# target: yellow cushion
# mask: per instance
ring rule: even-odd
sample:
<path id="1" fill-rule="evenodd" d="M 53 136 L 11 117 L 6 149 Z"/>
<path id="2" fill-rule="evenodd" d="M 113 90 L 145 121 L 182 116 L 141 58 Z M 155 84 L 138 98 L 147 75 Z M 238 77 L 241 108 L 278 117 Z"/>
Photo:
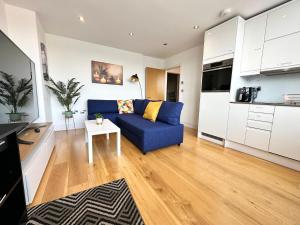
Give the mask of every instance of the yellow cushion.
<path id="1" fill-rule="evenodd" d="M 149 102 L 146 108 L 144 113 L 143 118 L 147 119 L 153 122 L 155 122 L 159 112 L 162 102 L 163 101 L 159 101 L 157 102 Z"/>

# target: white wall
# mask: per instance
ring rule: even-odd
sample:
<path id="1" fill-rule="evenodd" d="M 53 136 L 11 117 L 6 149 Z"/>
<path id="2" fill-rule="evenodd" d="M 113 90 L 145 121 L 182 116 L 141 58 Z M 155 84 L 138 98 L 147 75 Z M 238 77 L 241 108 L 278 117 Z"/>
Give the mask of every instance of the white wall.
<path id="1" fill-rule="evenodd" d="M 3 0 L 0 0 L 0 28 L 5 34 L 7 31 L 7 26 L 6 15 L 5 8 L 5 4 Z"/>
<path id="2" fill-rule="evenodd" d="M 48 51 L 48 59 L 50 75 L 55 81 L 59 80 L 64 82 L 73 77 L 86 86 L 82 90 L 80 99 L 75 106 L 74 109 L 80 112 L 86 109 L 87 99 L 129 99 L 140 98 L 140 91 L 138 85 L 130 82 L 129 79 L 131 75 L 136 73 L 139 75 L 144 93 L 145 85 L 145 66 L 159 67 L 163 66 L 164 61 L 160 59 L 156 59 L 151 57 L 145 57 L 141 54 L 131 52 L 114 48 L 99 45 L 59 36 L 48 34 L 46 34 L 46 43 Z M 110 63 L 114 64 L 123 65 L 123 86 L 98 84 L 92 83 L 91 78 L 91 60 Z M 56 130 L 65 129 L 64 117 L 62 113 L 64 110 L 62 106 L 57 102 L 56 98 L 52 95 L 51 100 L 53 120 Z M 83 114 L 79 113 L 75 115 L 76 127 L 84 127 L 84 121 L 86 118 L 86 113 Z"/>
<path id="3" fill-rule="evenodd" d="M 45 91 L 44 82 L 42 74 L 41 60 L 40 47 L 40 42 L 44 35 L 41 25 L 39 23 L 38 18 L 35 12 L 33 11 L 6 4 L 5 3 L 5 8 L 7 27 L 7 34 L 14 42 L 24 53 L 28 55 L 35 64 L 36 74 L 37 92 L 38 96 L 39 116 L 38 120 L 35 122 L 43 122 L 48 121 L 51 119 L 46 117 L 45 98 L 44 99 Z M 51 105 L 46 105 L 48 109 Z"/>
<path id="4" fill-rule="evenodd" d="M 184 125 L 189 127 L 196 128 L 198 125 L 199 102 L 200 98 L 200 91 L 202 76 L 202 62 L 203 46 L 199 46 L 192 48 L 181 53 L 175 55 L 166 59 L 165 66 L 166 69 L 172 68 L 180 65 L 180 78 L 183 83 L 180 88 L 184 90 L 184 92 L 180 92 L 179 100 L 184 103 L 183 111 L 182 112 L 181 121 Z"/>

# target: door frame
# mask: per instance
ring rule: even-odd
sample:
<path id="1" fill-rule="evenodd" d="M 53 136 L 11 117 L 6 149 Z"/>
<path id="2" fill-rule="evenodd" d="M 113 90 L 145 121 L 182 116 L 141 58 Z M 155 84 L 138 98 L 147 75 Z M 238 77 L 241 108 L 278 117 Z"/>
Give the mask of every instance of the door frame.
<path id="1" fill-rule="evenodd" d="M 181 75 L 182 70 L 180 69 L 182 68 L 180 63 L 179 65 L 170 67 L 170 68 L 165 69 L 165 102 L 167 99 L 167 79 L 168 71 L 173 70 L 171 69 L 179 68 L 179 78 L 178 93 L 178 101 L 181 101 L 181 89 L 182 91 L 181 82 L 182 82 Z M 173 74 L 177 74 L 175 73 L 173 72 Z"/>

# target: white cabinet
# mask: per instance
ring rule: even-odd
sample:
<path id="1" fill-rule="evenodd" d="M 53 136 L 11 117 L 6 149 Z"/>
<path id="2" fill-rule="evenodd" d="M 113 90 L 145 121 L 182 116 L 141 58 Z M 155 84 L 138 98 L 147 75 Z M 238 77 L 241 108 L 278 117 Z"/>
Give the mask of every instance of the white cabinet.
<path id="1" fill-rule="evenodd" d="M 271 132 L 269 131 L 263 130 L 247 127 L 245 142 L 245 145 L 247 145 L 251 147 L 265 151 L 268 151 L 269 147 L 269 143 L 270 137 Z"/>
<path id="2" fill-rule="evenodd" d="M 268 15 L 264 14 L 251 19 L 247 20 L 245 24 L 244 37 L 242 54 L 241 69 L 241 76 L 255 75 L 260 73 L 261 61 L 263 50 L 264 41 L 266 26 L 267 16 Z"/>
<path id="3" fill-rule="evenodd" d="M 237 28 L 239 16 L 234 18 L 207 31 L 205 32 L 204 45 L 203 61 L 213 58 L 221 56 L 228 54 L 232 54 L 234 51 L 237 32 Z"/>
<path id="4" fill-rule="evenodd" d="M 300 64 L 300 32 L 293 34 L 280 38 L 272 40 L 265 42 L 263 53 L 262 62 L 262 66 L 261 70 L 264 71 L 276 70 L 276 69 L 280 70 L 289 69 L 294 67 L 298 67 Z"/>
<path id="5" fill-rule="evenodd" d="M 206 92 L 201 94 L 200 108 L 199 119 L 199 130 L 200 132 L 215 136 L 220 138 L 225 139 L 227 126 L 229 106 L 230 94 L 227 92 L 216 92 L 212 93 Z"/>
<path id="6" fill-rule="evenodd" d="M 249 104 L 230 104 L 229 116 L 228 120 L 227 137 L 228 140 L 242 144 L 244 144 L 246 131 L 248 115 L 249 108 Z"/>
<path id="7" fill-rule="evenodd" d="M 300 1 L 294 1 L 286 5 L 279 7 L 268 14 L 267 28 L 266 33 L 266 40 L 268 40 L 280 37 L 294 33 L 300 31 Z"/>
<path id="8" fill-rule="evenodd" d="M 282 107 L 278 106 L 275 110 L 273 125 L 271 138 L 270 145 L 270 152 L 296 160 L 300 160 L 300 107 Z"/>

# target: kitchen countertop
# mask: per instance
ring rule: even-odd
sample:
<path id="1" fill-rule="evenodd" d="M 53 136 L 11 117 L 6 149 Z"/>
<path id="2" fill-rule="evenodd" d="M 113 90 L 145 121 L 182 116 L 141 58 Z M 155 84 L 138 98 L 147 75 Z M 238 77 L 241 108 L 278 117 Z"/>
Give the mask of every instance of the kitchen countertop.
<path id="1" fill-rule="evenodd" d="M 266 105 L 279 106 L 294 107 L 300 107 L 300 104 L 290 104 L 282 102 L 277 102 L 279 103 L 273 102 L 252 102 L 254 103 L 246 102 L 231 102 L 229 103 L 238 104 L 246 104 L 261 105 Z"/>

